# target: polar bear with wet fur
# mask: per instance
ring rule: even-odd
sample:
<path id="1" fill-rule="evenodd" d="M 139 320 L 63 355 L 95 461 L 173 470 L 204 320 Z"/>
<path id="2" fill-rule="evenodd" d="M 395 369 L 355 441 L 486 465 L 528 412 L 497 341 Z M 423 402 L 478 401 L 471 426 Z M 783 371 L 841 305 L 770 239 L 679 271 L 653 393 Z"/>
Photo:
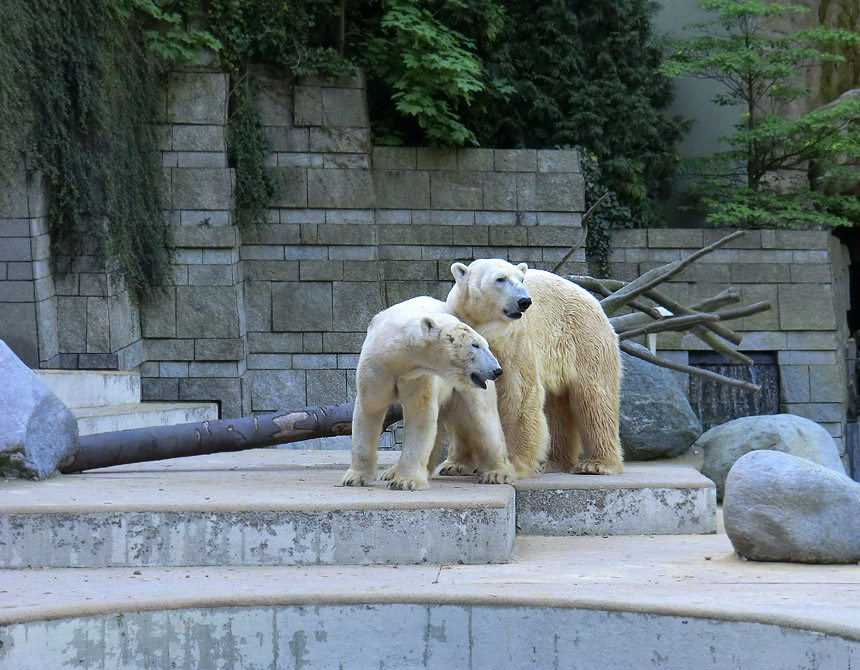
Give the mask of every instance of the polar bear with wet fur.
<path id="1" fill-rule="evenodd" d="M 478 259 L 467 266 L 456 262 L 451 268 L 455 283 L 446 301 L 453 313 L 485 337 L 506 373 L 497 381 L 498 405 L 510 460 L 521 477 L 555 471 L 589 474 L 619 474 L 623 468 L 618 432 L 619 412 L 620 357 L 617 336 L 597 300 L 588 291 L 552 273 L 531 269 L 524 263 L 515 266 L 501 259 Z M 462 450 L 450 454 L 440 473 L 457 474 L 468 469 L 471 453 Z"/>
<path id="2" fill-rule="evenodd" d="M 516 473 L 507 458 L 493 382 L 503 372 L 483 337 L 451 314 L 444 302 L 425 296 L 411 299 L 388 308 L 373 318 L 360 354 L 357 370 L 357 396 L 354 407 L 352 430 L 351 467 L 341 480 L 344 486 L 362 486 L 374 481 L 377 476 L 377 446 L 388 404 L 398 401 L 403 405 L 404 437 L 401 455 L 397 463 L 382 475 L 389 488 L 409 490 L 428 488 L 428 475 L 434 468 L 446 434 L 470 453 L 481 483 L 513 483 Z"/>

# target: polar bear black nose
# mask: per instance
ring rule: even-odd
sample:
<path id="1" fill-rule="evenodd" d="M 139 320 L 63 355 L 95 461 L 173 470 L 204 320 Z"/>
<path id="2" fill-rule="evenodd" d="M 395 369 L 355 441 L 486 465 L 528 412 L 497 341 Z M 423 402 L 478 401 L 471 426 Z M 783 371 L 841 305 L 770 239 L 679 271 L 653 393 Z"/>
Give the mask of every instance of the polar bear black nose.
<path id="1" fill-rule="evenodd" d="M 503 374 L 503 371 L 500 367 L 493 370 L 492 375 L 493 380 L 497 379 L 499 377 Z"/>
<path id="2" fill-rule="evenodd" d="M 532 304 L 532 300 L 528 297 L 523 298 L 519 299 L 517 304 L 521 311 L 525 311 Z"/>

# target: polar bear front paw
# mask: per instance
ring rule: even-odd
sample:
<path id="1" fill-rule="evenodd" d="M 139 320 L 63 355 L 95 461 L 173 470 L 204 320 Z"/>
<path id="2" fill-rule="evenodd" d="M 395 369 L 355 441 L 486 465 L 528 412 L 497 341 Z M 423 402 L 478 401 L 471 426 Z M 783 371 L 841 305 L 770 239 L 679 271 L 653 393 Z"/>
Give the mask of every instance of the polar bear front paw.
<path id="1" fill-rule="evenodd" d="M 407 490 L 411 491 L 428 489 L 429 485 L 426 478 L 416 474 L 411 475 L 394 475 L 388 482 L 388 488 L 394 490 Z"/>
<path id="2" fill-rule="evenodd" d="M 581 474 L 608 475 L 620 474 L 623 470 L 623 465 L 619 463 L 594 460 L 584 460 L 577 462 L 574 468 L 574 474 Z"/>
<path id="3" fill-rule="evenodd" d="M 477 481 L 482 484 L 514 484 L 517 480 L 517 476 L 513 467 L 499 469 L 480 472 L 479 471 Z"/>
<path id="4" fill-rule="evenodd" d="M 395 465 L 384 471 L 380 477 L 381 480 L 385 481 L 389 481 L 395 478 L 397 473 L 397 466 Z"/>
<path id="5" fill-rule="evenodd" d="M 472 466 L 447 460 L 440 465 L 439 474 L 443 476 L 469 476 L 477 473 L 477 469 Z"/>
<path id="6" fill-rule="evenodd" d="M 349 469 L 344 475 L 342 479 L 342 486 L 366 486 L 371 484 L 375 479 L 375 474 L 371 474 L 352 469 Z"/>

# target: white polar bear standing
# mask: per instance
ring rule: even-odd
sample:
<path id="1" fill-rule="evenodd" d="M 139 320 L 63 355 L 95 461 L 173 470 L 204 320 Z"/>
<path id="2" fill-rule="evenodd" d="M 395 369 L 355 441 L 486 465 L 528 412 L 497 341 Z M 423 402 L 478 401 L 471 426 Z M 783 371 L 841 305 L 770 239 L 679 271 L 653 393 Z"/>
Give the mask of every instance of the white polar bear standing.
<path id="1" fill-rule="evenodd" d="M 515 266 L 501 259 L 479 259 L 468 265 L 454 263 L 451 269 L 456 283 L 446 300 L 453 313 L 485 337 L 506 373 L 496 384 L 500 414 L 510 460 L 521 477 L 533 476 L 542 470 L 596 474 L 619 474 L 623 468 L 618 432 L 619 412 L 620 357 L 617 336 L 597 300 L 586 290 L 554 274 L 529 268 L 525 263 Z M 471 454 L 457 450 L 442 467 L 441 474 L 457 474 Z"/>
<path id="2" fill-rule="evenodd" d="M 481 483 L 513 483 L 516 473 L 508 460 L 492 381 L 503 372 L 484 338 L 450 313 L 444 302 L 423 295 L 393 306 L 374 316 L 361 350 L 357 371 L 357 396 L 354 407 L 352 428 L 351 467 L 341 480 L 344 486 L 361 486 L 376 480 L 377 445 L 388 405 L 399 400 L 403 407 L 404 433 L 402 452 L 397 464 L 382 475 L 390 488 L 409 490 L 425 489 L 443 443 L 443 435 L 447 431 L 474 456 Z"/>

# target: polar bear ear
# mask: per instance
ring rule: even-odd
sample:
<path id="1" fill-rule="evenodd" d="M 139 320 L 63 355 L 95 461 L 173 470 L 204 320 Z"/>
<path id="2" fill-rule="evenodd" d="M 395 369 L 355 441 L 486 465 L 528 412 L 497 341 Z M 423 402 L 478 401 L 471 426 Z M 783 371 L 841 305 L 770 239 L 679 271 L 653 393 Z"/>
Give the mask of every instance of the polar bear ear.
<path id="1" fill-rule="evenodd" d="M 521 263 L 516 266 L 519 271 L 525 274 L 528 269 L 528 267 L 527 263 L 523 262 L 524 263 Z"/>
<path id="2" fill-rule="evenodd" d="M 464 264 L 460 262 L 452 263 L 451 271 L 455 281 L 459 281 L 465 277 L 468 273 L 468 267 Z"/>
<path id="3" fill-rule="evenodd" d="M 421 328 L 424 335 L 429 337 L 434 336 L 438 333 L 439 327 L 437 323 L 430 317 L 425 317 L 421 319 Z"/>

